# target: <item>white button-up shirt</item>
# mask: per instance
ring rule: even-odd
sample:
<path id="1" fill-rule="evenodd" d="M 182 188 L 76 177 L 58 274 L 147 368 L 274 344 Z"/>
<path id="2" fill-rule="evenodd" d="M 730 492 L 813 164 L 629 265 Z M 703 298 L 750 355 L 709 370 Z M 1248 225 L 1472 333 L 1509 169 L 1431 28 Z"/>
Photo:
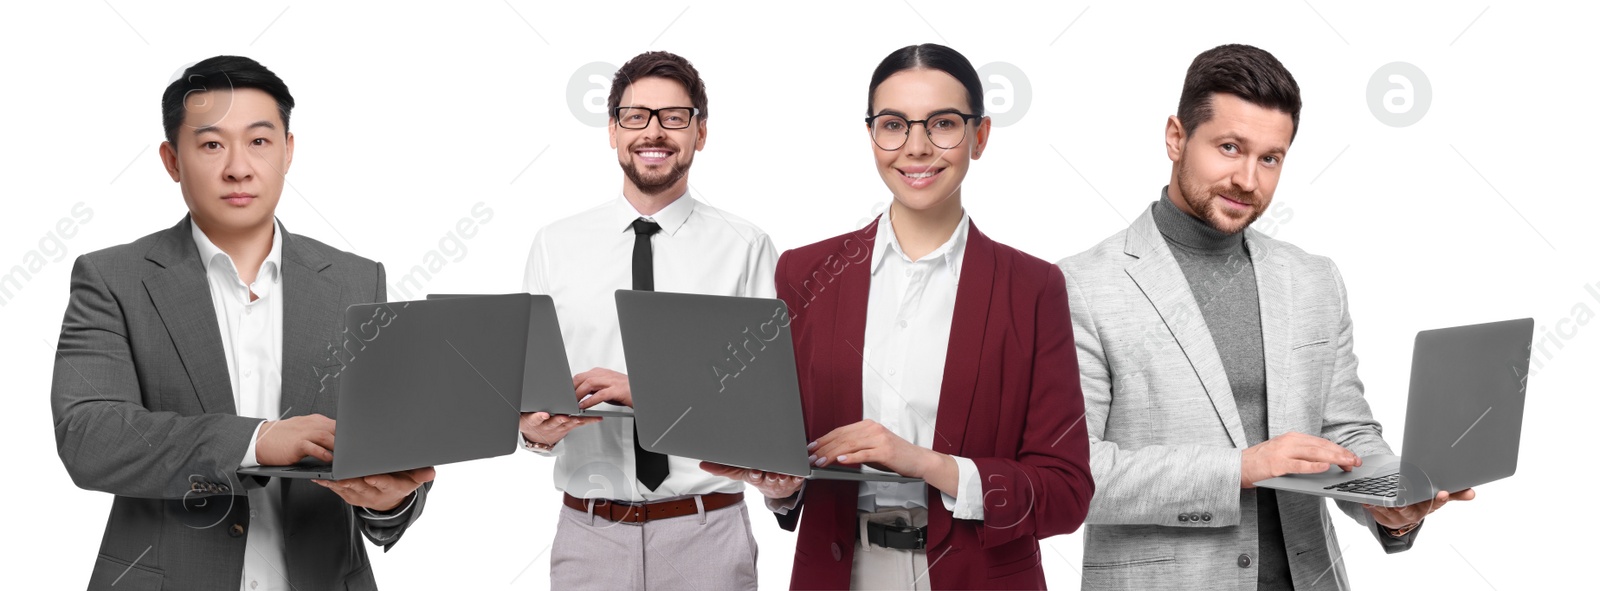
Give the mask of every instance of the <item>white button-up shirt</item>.
<path id="1" fill-rule="evenodd" d="M 542 228 L 535 236 L 527 264 L 525 289 L 530 293 L 550 295 L 555 303 L 570 366 L 575 373 L 599 367 L 627 373 L 614 296 L 615 290 L 632 288 L 632 255 L 636 236 L 630 225 L 642 216 L 663 227 L 651 240 L 654 287 L 656 291 L 773 298 L 776 253 L 768 236 L 753 224 L 699 202 L 685 194 L 652 216 L 642 215 L 621 195 L 602 205 Z M 669 476 L 654 492 L 636 482 L 633 420 L 607 417 L 597 423 L 572 430 L 555 447 L 554 486 L 576 497 L 640 502 L 711 493 L 742 491 L 743 483 L 711 475 L 698 467 L 699 460 L 669 456 Z"/>
<path id="2" fill-rule="evenodd" d="M 874 243 L 863 353 L 862 382 L 863 419 L 874 420 L 905 440 L 920 447 L 933 448 L 938 436 L 935 426 L 964 249 L 970 222 L 965 212 L 954 233 L 945 243 L 915 262 L 905 254 L 898 241 L 888 214 L 880 219 Z M 867 511 L 905 507 L 927 507 L 926 488 L 922 483 L 863 482 L 860 486 L 858 508 Z M 941 494 L 943 503 L 956 519 L 981 520 L 983 516 L 982 489 L 975 462 L 955 455 L 959 476 L 958 495 Z"/>
<path id="3" fill-rule="evenodd" d="M 191 222 L 192 235 L 205 268 L 238 415 L 273 420 L 280 416 L 283 338 L 283 306 L 281 264 L 282 233 L 275 221 L 271 249 L 257 272 L 254 283 L 245 286 L 231 257 L 213 244 L 197 226 Z M 281 481 L 273 478 L 268 485 L 248 492 L 251 515 L 240 585 L 241 591 L 289 591 L 283 535 Z M 252 437 L 240 467 L 256 467 L 256 439 L 262 425 L 258 425 L 256 435 Z"/>

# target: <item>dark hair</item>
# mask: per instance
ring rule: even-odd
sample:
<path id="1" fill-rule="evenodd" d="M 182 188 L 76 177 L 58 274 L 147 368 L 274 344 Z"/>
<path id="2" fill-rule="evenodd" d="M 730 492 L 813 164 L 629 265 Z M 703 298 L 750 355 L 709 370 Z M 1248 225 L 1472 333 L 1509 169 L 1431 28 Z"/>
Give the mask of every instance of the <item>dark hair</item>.
<path id="1" fill-rule="evenodd" d="M 619 106 L 623 92 L 636 80 L 651 77 L 658 77 L 676 81 L 685 89 L 702 120 L 708 117 L 708 103 L 704 82 L 695 68 L 687 59 L 667 51 L 649 51 L 635 56 L 620 67 L 614 75 L 608 101 L 607 114 L 612 115 Z"/>
<path id="2" fill-rule="evenodd" d="M 966 88 L 970 111 L 980 117 L 984 115 L 983 89 L 980 77 L 968 59 L 953 49 L 942 45 L 928 43 L 904 47 L 891 53 L 881 61 L 873 73 L 869 87 L 867 116 L 873 116 L 873 95 L 883 81 L 900 71 L 925 68 L 944 72 L 952 76 Z"/>
<path id="3" fill-rule="evenodd" d="M 1291 142 L 1297 133 L 1299 117 L 1302 103 L 1297 83 L 1288 70 L 1270 53 L 1250 45 L 1230 44 L 1216 47 L 1198 55 L 1188 68 L 1179 102 L 1177 116 L 1186 134 L 1192 134 L 1198 126 L 1210 120 L 1212 116 L 1212 96 L 1217 93 L 1229 94 L 1261 107 L 1278 110 L 1289 115 L 1293 123 Z"/>
<path id="4" fill-rule="evenodd" d="M 162 108 L 163 122 L 166 139 L 176 145 L 177 131 L 184 119 L 186 98 L 189 93 L 246 88 L 258 89 L 272 97 L 276 103 L 286 134 L 294 100 L 284 82 L 274 73 L 250 58 L 235 56 L 216 56 L 198 62 L 186 69 L 182 76 L 168 85 L 162 96 Z"/>

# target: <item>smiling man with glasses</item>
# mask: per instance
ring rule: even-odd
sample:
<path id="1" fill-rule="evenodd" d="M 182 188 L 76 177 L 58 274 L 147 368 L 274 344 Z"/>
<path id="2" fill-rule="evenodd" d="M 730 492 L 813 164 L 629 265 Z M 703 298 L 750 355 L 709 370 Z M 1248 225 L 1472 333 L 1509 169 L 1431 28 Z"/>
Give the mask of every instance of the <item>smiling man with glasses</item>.
<path id="1" fill-rule="evenodd" d="M 619 288 L 754 297 L 774 297 L 773 278 L 776 253 L 767 235 L 754 225 L 688 197 L 688 172 L 695 154 L 705 146 L 708 110 L 704 83 L 690 62 L 669 52 L 646 52 L 628 61 L 615 73 L 608 102 L 610 141 L 624 175 L 621 194 L 587 211 L 543 227 L 534 238 L 526 270 L 526 291 L 553 297 L 572 368 L 591 368 L 572 377 L 580 407 L 632 407 L 613 292 Z M 520 424 L 526 450 L 555 458 L 554 481 L 565 495 L 551 552 L 551 589 L 756 589 L 755 547 L 743 498 L 743 484 L 702 471 L 697 461 L 648 452 L 640 447 L 632 419 L 584 417 L 527 413 Z"/>

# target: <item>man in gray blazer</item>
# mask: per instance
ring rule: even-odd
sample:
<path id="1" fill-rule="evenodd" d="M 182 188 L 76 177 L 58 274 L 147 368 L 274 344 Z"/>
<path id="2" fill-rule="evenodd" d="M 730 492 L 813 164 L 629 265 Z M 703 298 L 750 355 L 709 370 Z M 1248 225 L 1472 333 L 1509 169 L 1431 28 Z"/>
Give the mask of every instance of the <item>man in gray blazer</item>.
<path id="1" fill-rule="evenodd" d="M 389 548 L 421 513 L 433 468 L 333 482 L 236 477 L 241 466 L 293 464 L 306 456 L 333 459 L 338 360 L 331 355 L 341 341 L 341 312 L 350 304 L 385 300 L 385 277 L 382 265 L 285 230 L 273 216 L 292 156 L 293 136 L 287 130 L 293 99 L 279 77 L 248 58 L 221 56 L 196 63 L 166 89 L 162 103 L 167 140 L 159 149 L 165 168 L 180 186 L 190 214 L 173 227 L 128 243 L 77 258 L 54 368 L 52 403 L 59 457 L 78 487 L 116 494 L 88 587 L 94 590 L 216 589 L 268 590 L 376 589 L 361 537 Z"/>
<path id="2" fill-rule="evenodd" d="M 1361 456 L 1391 453 L 1362 395 L 1344 284 L 1333 262 L 1248 228 L 1271 203 L 1285 155 L 1297 130 L 1300 102 L 1296 81 L 1275 57 L 1252 46 L 1226 45 L 1201 53 L 1189 68 L 1176 115 L 1167 120 L 1166 143 L 1173 173 L 1155 203 L 1128 227 L 1081 254 L 1060 261 L 1070 292 L 1096 489 L 1087 520 L 1082 584 L 1085 589 L 1345 590 L 1348 586 L 1330 517 L 1320 497 L 1253 488 L 1252 483 L 1272 477 L 1359 465 Z M 1390 509 L 1340 502 L 1341 509 L 1366 527 L 1387 552 L 1409 549 L 1425 516 L 1449 500 L 1471 500 L 1471 489 L 1408 507 Z"/>

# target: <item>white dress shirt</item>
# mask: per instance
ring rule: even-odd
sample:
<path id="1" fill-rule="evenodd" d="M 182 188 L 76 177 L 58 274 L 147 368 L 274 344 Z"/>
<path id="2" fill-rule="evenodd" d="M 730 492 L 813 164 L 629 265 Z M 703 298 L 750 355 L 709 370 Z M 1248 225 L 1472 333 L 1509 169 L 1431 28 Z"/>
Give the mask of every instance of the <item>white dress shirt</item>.
<path id="1" fill-rule="evenodd" d="M 238 415 L 273 420 L 280 416 L 283 338 L 283 301 L 280 272 L 282 233 L 275 221 L 271 249 L 257 272 L 254 283 L 245 286 L 231 257 L 213 244 L 197 226 L 191 222 L 192 235 L 206 272 Z M 264 487 L 247 492 L 251 515 L 240 585 L 241 591 L 288 591 L 282 520 L 281 481 L 274 478 Z M 262 427 L 258 423 L 256 436 L 252 436 L 240 467 L 256 467 L 256 439 Z"/>
<path id="2" fill-rule="evenodd" d="M 970 221 L 964 211 L 956 230 L 945 243 L 914 262 L 899 245 L 888 213 L 880 219 L 874 244 L 863 351 L 862 384 L 863 418 L 875 421 L 913 445 L 932 449 L 938 436 L 935 426 L 964 249 Z M 888 508 L 927 507 L 926 486 L 922 483 L 863 482 L 859 488 L 858 508 L 867 512 Z M 983 519 L 982 487 L 974 461 L 953 455 L 958 469 L 958 495 L 940 494 L 945 507 L 958 519 Z"/>
<path id="3" fill-rule="evenodd" d="M 636 236 L 630 225 L 641 216 L 653 220 L 663 228 L 651 238 L 654 286 L 656 291 L 773 298 L 776 253 L 768 236 L 753 224 L 699 202 L 685 194 L 652 216 L 643 216 L 621 195 L 593 209 L 545 226 L 535 236 L 527 264 L 525 288 L 529 293 L 550 295 L 555 303 L 571 370 L 580 373 L 599 366 L 627 374 L 613 292 L 632 288 L 632 255 Z M 641 502 L 717 492 L 742 492 L 744 484 L 713 475 L 699 468 L 699 460 L 669 456 L 669 476 L 654 492 L 637 483 L 634 456 L 634 425 L 632 419 L 606 418 L 597 423 L 572 430 L 549 453 L 555 456 L 554 486 L 576 497 Z"/>

